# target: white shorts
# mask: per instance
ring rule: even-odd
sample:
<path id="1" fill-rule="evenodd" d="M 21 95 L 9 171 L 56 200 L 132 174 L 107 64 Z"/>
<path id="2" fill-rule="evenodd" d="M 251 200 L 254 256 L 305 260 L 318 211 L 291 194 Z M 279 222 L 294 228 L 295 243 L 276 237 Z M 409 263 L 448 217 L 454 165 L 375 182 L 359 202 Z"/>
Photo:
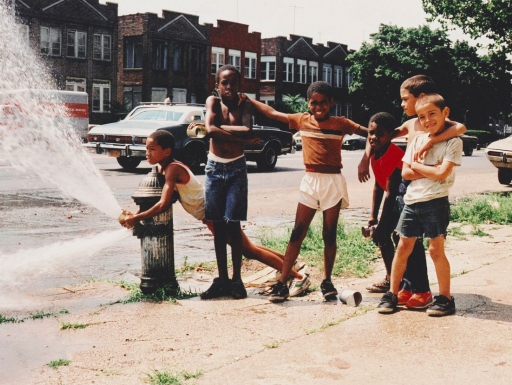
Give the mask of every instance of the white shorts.
<path id="1" fill-rule="evenodd" d="M 341 207 L 343 209 L 349 206 L 348 194 L 346 180 L 342 174 L 327 174 L 323 173 L 307 172 L 305 176 L 303 177 L 300 185 L 299 202 L 306 206 L 320 211 L 324 211 L 335 206 L 342 200 Z"/>

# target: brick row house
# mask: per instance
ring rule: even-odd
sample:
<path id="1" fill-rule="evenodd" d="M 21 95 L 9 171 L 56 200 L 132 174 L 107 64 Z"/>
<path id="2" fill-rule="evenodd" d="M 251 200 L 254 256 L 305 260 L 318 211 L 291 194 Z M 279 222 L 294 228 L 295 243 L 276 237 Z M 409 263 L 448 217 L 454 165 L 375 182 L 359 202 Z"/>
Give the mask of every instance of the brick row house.
<path id="1" fill-rule="evenodd" d="M 325 45 L 313 43 L 311 38 L 294 35 L 263 39 L 260 32 L 250 32 L 247 25 L 218 19 L 217 24 L 200 24 L 198 16 L 163 10 L 161 17 L 153 13 L 140 13 L 118 17 L 117 3 L 99 4 L 99 0 L 15 0 L 17 21 L 26 29 L 29 42 L 39 53 L 53 75 L 60 89 L 84 91 L 89 94 L 90 123 L 101 124 L 117 120 L 121 106 L 126 112 L 141 102 L 162 101 L 169 96 L 172 102 L 203 103 L 215 88 L 215 73 L 222 64 L 232 64 L 239 68 L 243 77 L 242 90 L 250 96 L 277 107 L 289 95 L 299 95 L 304 99 L 310 82 L 324 80 L 332 84 L 335 90 L 334 114 L 352 117 L 352 106 L 348 92 L 350 80 L 345 57 L 350 53 L 346 45 L 330 42 Z"/>
<path id="2" fill-rule="evenodd" d="M 162 18 L 152 13 L 129 15 L 119 17 L 119 32 L 118 49 L 121 54 L 117 59 L 117 73 L 118 85 L 117 98 L 123 102 L 127 109 L 134 107 L 142 101 L 164 101 L 168 95 L 174 103 L 204 103 L 208 93 L 206 72 L 207 64 L 207 54 L 209 43 L 207 26 L 199 24 L 199 16 L 178 13 L 164 10 Z"/>
<path id="3" fill-rule="evenodd" d="M 335 92 L 333 114 L 340 116 L 352 117 L 352 105 L 347 91 L 351 81 L 346 58 L 352 51 L 348 50 L 347 46 L 339 43 L 329 42 L 325 45 L 313 43 L 311 38 L 294 35 L 290 35 L 290 39 L 279 37 L 262 39 L 262 46 L 260 87 L 260 100 L 271 105 L 278 104 L 287 99 L 288 95 L 294 96 L 299 95 L 305 99 L 308 87 L 311 83 L 321 80 L 328 82 L 333 86 Z"/>
<path id="4" fill-rule="evenodd" d="M 261 55 L 261 33 L 257 32 L 250 33 L 248 25 L 222 20 L 217 20 L 217 26 L 209 25 L 210 31 L 210 43 L 209 52 L 210 62 L 208 78 L 208 90 L 211 94 L 215 87 L 215 76 L 218 69 L 225 64 L 232 64 L 240 70 L 242 77 L 242 91 L 252 98 L 259 98 L 260 84 L 260 73 L 258 70 L 259 62 Z"/>
<path id="5" fill-rule="evenodd" d="M 117 87 L 116 73 L 117 41 L 118 12 L 117 5 L 112 3 L 100 4 L 98 0 L 15 0 L 15 13 L 18 23 L 24 27 L 29 45 L 38 52 L 55 80 L 59 89 L 87 92 L 90 96 L 89 101 L 90 121 L 100 124 L 112 121 L 111 108 L 112 95 Z"/>

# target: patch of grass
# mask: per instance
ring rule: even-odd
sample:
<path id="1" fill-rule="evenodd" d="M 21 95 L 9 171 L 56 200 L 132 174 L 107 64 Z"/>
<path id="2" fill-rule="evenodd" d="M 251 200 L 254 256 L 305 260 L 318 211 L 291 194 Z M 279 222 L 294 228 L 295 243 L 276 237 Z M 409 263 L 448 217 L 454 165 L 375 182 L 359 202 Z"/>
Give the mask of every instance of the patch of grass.
<path id="1" fill-rule="evenodd" d="M 484 232 L 481 228 L 477 226 L 473 226 L 473 230 L 470 233 L 471 235 L 480 236 L 480 237 L 485 236 L 490 236 L 490 234 Z"/>
<path id="2" fill-rule="evenodd" d="M 61 324 L 61 330 L 65 330 L 74 329 L 72 330 L 83 329 L 90 325 L 89 324 L 73 323 L 67 322 L 65 322 Z"/>
<path id="3" fill-rule="evenodd" d="M 448 235 L 455 238 L 459 240 L 467 240 L 466 233 L 462 230 L 462 226 L 450 226 L 447 231 Z"/>
<path id="4" fill-rule="evenodd" d="M 349 226 L 340 218 L 337 230 L 337 255 L 333 270 L 333 276 L 348 276 L 365 277 L 372 273 L 372 262 L 380 257 L 377 248 L 371 240 L 364 239 L 361 234 L 359 226 Z M 306 237 L 302 245 L 300 254 L 303 260 L 311 266 L 323 267 L 323 252 L 324 246 L 322 236 L 322 221 L 321 216 L 317 216 L 313 221 L 309 229 Z M 292 227 L 288 227 L 283 231 L 279 231 L 275 229 L 265 228 L 260 233 L 260 238 L 263 245 L 276 250 L 285 250 L 289 241 Z"/>
<path id="5" fill-rule="evenodd" d="M 24 319 L 20 319 L 13 317 L 7 317 L 1 314 L 0 315 L 0 324 L 5 323 L 19 323 L 24 322 Z"/>
<path id="6" fill-rule="evenodd" d="M 50 361 L 50 362 L 46 364 L 48 366 L 54 369 L 55 369 L 61 366 L 67 366 L 70 364 L 70 360 L 60 359 L 58 360 Z"/>
<path id="7" fill-rule="evenodd" d="M 206 262 L 188 263 L 188 257 L 184 255 L 184 259 L 182 265 L 176 269 L 176 274 L 181 275 L 195 271 L 201 271 L 214 272 L 217 270 L 217 266 L 216 262 L 212 261 L 210 262 Z"/>
<path id="8" fill-rule="evenodd" d="M 169 284 L 159 288 L 153 294 L 143 294 L 138 283 L 127 283 L 122 281 L 112 282 L 130 291 L 128 297 L 120 302 L 125 304 L 128 303 L 148 301 L 151 302 L 162 302 L 166 301 L 175 302 L 179 300 L 191 298 L 198 296 L 198 293 L 181 289 L 181 288 L 172 284 Z"/>
<path id="9" fill-rule="evenodd" d="M 29 317 L 35 320 L 36 319 L 42 319 L 46 317 L 50 317 L 56 314 L 52 312 L 50 312 L 50 313 L 42 311 L 39 311 L 34 314 L 31 313 Z"/>
<path id="10" fill-rule="evenodd" d="M 203 374 L 200 372 L 191 373 L 183 371 L 181 372 L 176 372 L 170 373 L 166 371 L 162 371 L 154 370 L 152 374 L 147 374 L 147 377 L 151 385 L 181 385 L 186 383 L 184 381 L 195 378 L 198 378 Z"/>
<path id="11" fill-rule="evenodd" d="M 484 194 L 470 197 L 466 197 L 459 199 L 456 203 L 451 205 L 450 219 L 454 222 L 467 223 L 474 225 L 483 224 L 493 224 L 506 225 L 512 223 L 512 197 L 506 194 Z"/>

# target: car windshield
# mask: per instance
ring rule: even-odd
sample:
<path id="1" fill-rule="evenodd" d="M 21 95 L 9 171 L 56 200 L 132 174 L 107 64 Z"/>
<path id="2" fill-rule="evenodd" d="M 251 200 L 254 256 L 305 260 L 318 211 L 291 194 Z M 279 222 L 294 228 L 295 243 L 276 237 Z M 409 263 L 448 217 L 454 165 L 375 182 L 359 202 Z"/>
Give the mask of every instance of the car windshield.
<path id="1" fill-rule="evenodd" d="M 169 121 L 173 121 L 177 122 L 183 114 L 182 112 L 170 111 L 156 110 L 152 110 L 142 111 L 142 112 L 130 118 L 130 120 L 150 120 Z"/>

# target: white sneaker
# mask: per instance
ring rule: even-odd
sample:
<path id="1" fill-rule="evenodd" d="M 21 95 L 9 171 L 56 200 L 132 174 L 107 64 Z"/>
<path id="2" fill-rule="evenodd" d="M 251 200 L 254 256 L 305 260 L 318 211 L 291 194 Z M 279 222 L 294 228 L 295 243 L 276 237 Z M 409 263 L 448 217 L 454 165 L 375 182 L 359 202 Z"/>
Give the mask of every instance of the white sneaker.
<path id="1" fill-rule="evenodd" d="M 302 280 L 296 279 L 293 280 L 290 286 L 290 297 L 294 297 L 299 295 L 303 293 L 311 286 L 311 282 L 309 276 L 309 274 L 305 273 L 305 268 L 304 271 L 300 273 L 304 276 Z"/>

